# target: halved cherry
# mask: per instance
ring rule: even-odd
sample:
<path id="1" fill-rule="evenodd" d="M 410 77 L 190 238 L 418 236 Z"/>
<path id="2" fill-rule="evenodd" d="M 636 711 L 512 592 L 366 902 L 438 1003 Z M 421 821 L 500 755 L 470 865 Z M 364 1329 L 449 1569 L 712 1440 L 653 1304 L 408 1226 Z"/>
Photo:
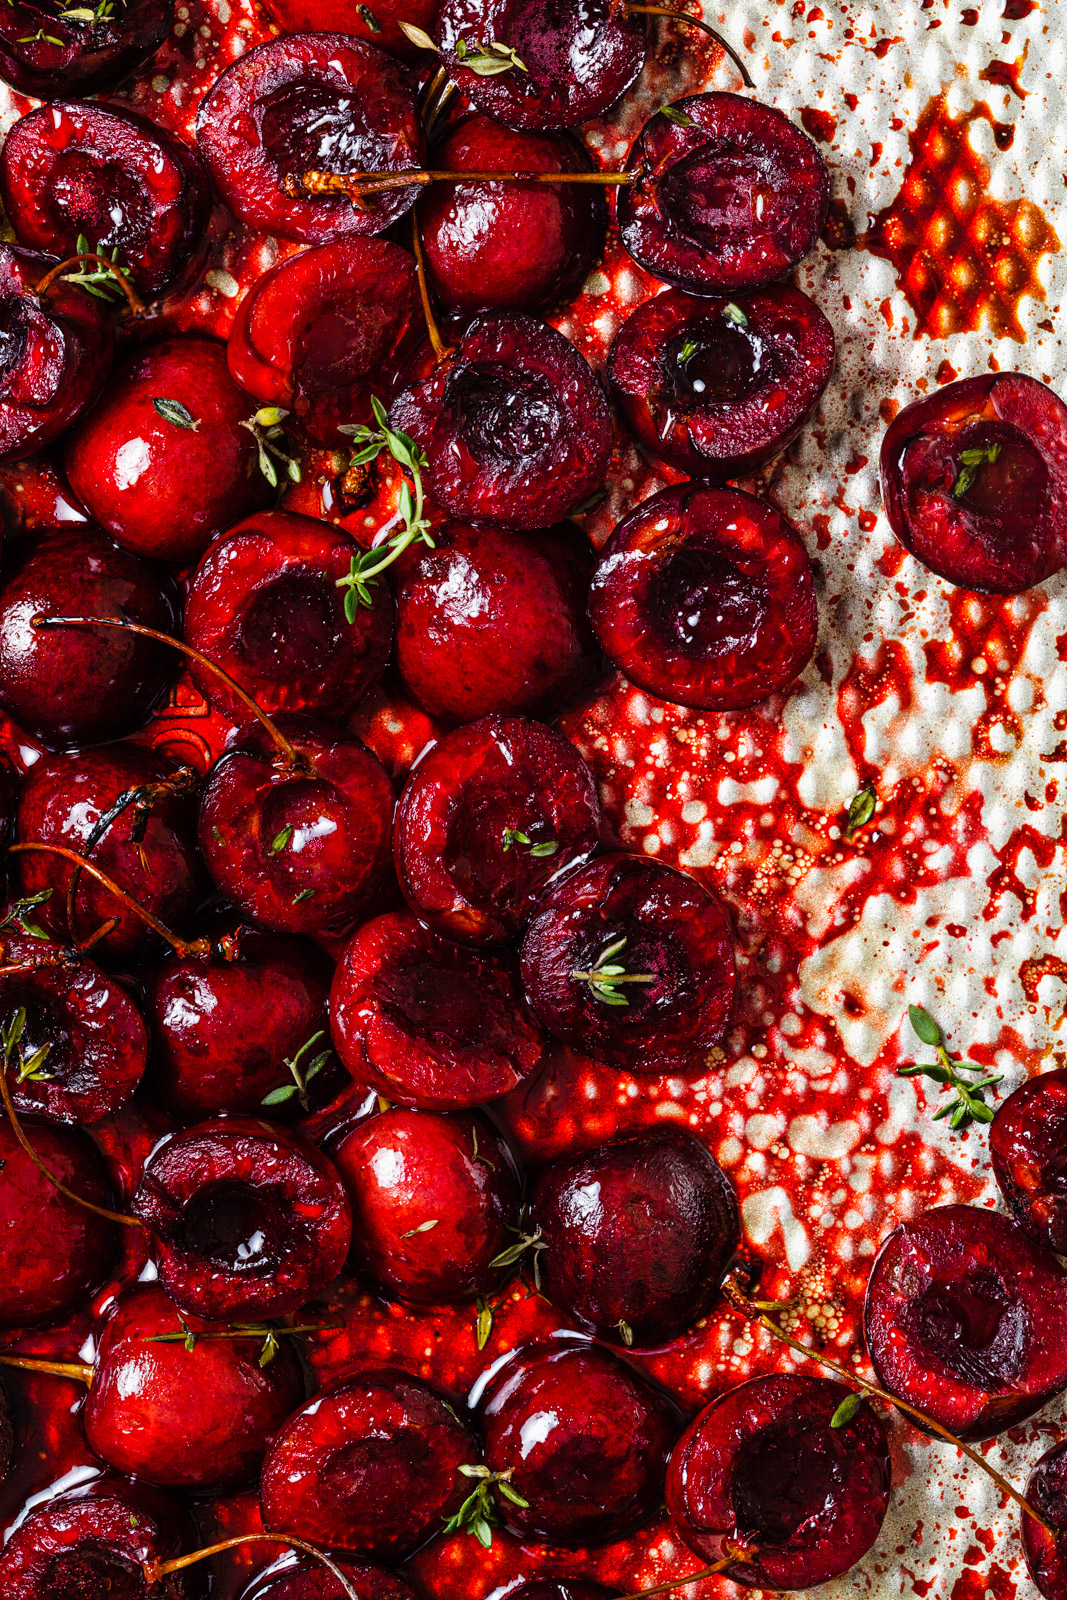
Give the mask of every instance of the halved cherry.
<path id="1" fill-rule="evenodd" d="M 294 1563 L 286 1562 L 256 1576 L 241 1593 L 240 1600 L 347 1600 L 336 1577 L 319 1563 L 302 1560 Z M 396 1574 L 370 1563 L 341 1559 L 335 1564 L 353 1586 L 360 1600 L 419 1600 L 413 1590 Z"/>
<path id="2" fill-rule="evenodd" d="M 116 87 L 147 62 L 170 33 L 174 19 L 174 0 L 121 0 L 104 13 L 98 4 L 72 5 L 57 9 L 27 0 L 15 0 L 0 16 L 0 79 L 22 94 L 45 100 L 72 95 L 90 95 Z"/>
<path id="3" fill-rule="evenodd" d="M 427 751 L 413 770 L 397 808 L 394 844 L 397 873 L 406 899 L 422 921 L 451 938 L 474 944 L 507 941 L 523 926 L 539 896 L 553 879 L 592 854 L 600 836 L 600 809 L 594 777 L 572 744 L 555 730 L 523 718 L 487 717 L 443 737 Z"/>
<path id="4" fill-rule="evenodd" d="M 833 370 L 835 355 L 834 331 L 820 309 L 798 289 L 783 285 L 725 300 L 693 297 L 678 290 L 667 290 L 637 308 L 618 329 L 609 353 L 606 373 L 638 441 L 653 458 L 697 478 L 734 478 L 754 471 L 787 448 L 813 412 Z"/>
<path id="5" fill-rule="evenodd" d="M 619 523 L 603 553 L 590 590 L 589 612 L 599 642 L 616 667 L 635 685 L 666 700 L 686 706 L 722 710 L 740 709 L 763 701 L 795 679 L 814 652 L 819 624 L 813 569 L 794 527 L 772 506 L 737 489 L 685 483 L 663 491 L 640 503 Z"/>
<path id="6" fill-rule="evenodd" d="M 1067 405 L 1048 387 L 1026 374 L 996 373 L 951 384 L 901 410 L 886 431 L 880 454 L 883 500 L 895 536 L 922 564 L 958 586 L 985 592 L 1015 594 L 1042 582 L 1067 564 Z"/>
<path id="7" fill-rule="evenodd" d="M 1044 1453 L 1033 1467 L 1026 1485 L 1025 1497 L 1056 1532 L 1050 1532 L 1030 1516 L 1022 1515 L 1020 1524 L 1027 1569 L 1040 1594 L 1047 1600 L 1064 1600 L 1067 1595 L 1067 1442 L 1060 1442 Z"/>
<path id="8" fill-rule="evenodd" d="M 1058 1068 L 1025 1082 L 998 1106 L 989 1133 L 990 1156 L 996 1181 L 1005 1200 L 1020 1225 L 1033 1237 L 1058 1254 L 1067 1256 L 1067 1070 Z"/>

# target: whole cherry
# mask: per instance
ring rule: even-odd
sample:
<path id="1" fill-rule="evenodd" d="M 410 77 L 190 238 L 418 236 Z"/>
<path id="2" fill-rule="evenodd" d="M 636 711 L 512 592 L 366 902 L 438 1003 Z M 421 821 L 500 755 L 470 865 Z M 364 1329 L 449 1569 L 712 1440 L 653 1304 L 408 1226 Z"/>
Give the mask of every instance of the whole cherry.
<path id="1" fill-rule="evenodd" d="M 997 1107 L 989 1133 L 989 1147 L 994 1174 L 1003 1197 L 1018 1222 L 1034 1238 L 1060 1255 L 1067 1254 L 1067 1071 L 1058 1068 L 1025 1082 Z"/>

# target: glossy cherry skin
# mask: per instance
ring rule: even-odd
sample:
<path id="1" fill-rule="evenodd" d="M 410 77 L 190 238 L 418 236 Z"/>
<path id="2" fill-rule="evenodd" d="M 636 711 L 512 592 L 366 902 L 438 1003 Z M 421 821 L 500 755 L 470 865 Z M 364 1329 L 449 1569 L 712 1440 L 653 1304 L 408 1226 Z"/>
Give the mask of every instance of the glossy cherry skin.
<path id="1" fill-rule="evenodd" d="M 1067 1592 L 1067 1442 L 1060 1442 L 1043 1454 L 1033 1468 L 1026 1485 L 1025 1498 L 1057 1532 L 1053 1537 L 1030 1516 L 1021 1514 L 1020 1528 L 1027 1569 L 1040 1594 L 1048 1600 L 1063 1600 Z"/>
<path id="2" fill-rule="evenodd" d="M 454 1512 L 469 1491 L 457 1467 L 479 1460 L 473 1435 L 454 1410 L 430 1385 L 399 1371 L 384 1370 L 344 1378 L 321 1391 L 292 1417 L 276 1436 L 264 1460 L 260 1492 L 263 1523 L 267 1530 L 289 1532 L 326 1547 L 390 1559 L 405 1555 L 441 1529 L 442 1520 Z"/>
<path id="3" fill-rule="evenodd" d="M 600 829 L 599 801 L 593 775 L 571 743 L 554 730 L 520 717 L 487 717 L 445 736 L 430 748 L 413 769 L 397 809 L 394 850 L 401 890 L 421 921 L 448 937 L 472 944 L 504 942 L 521 929 L 546 886 L 567 869 L 588 858 L 597 845 Z M 524 833 L 530 844 L 513 838 Z"/>
<path id="4" fill-rule="evenodd" d="M 832 1417 L 853 1391 L 839 1383 L 803 1374 L 778 1374 L 754 1379 L 719 1396 L 702 1410 L 676 1445 L 669 1463 L 666 1486 L 667 1507 L 683 1541 L 710 1564 L 735 1551 L 742 1559 L 729 1569 L 731 1579 L 746 1586 L 770 1590 L 806 1589 L 843 1575 L 863 1557 L 876 1540 L 890 1501 L 891 1473 L 888 1443 L 882 1422 L 867 1404 L 846 1424 L 832 1427 Z"/>
<path id="5" fill-rule="evenodd" d="M 214 1325 L 197 1318 L 181 1318 L 175 1305 L 157 1284 L 139 1284 L 125 1292 L 111 1313 L 98 1340 L 93 1379 L 83 1413 L 86 1438 L 94 1454 L 115 1470 L 162 1487 L 213 1494 L 247 1481 L 256 1474 L 269 1438 L 305 1396 L 303 1373 L 291 1339 L 279 1337 L 277 1351 L 266 1366 L 259 1366 L 263 1335 L 240 1339 L 210 1337 Z M 200 1336 L 189 1351 L 181 1337 L 172 1342 L 153 1342 L 160 1336 L 182 1335 L 185 1328 Z"/>
<path id="6" fill-rule="evenodd" d="M 56 259 L 6 243 L 0 245 L 0 462 L 20 461 L 58 438 L 98 393 L 111 367 L 114 348 L 113 324 L 104 304 L 61 280 L 54 281 L 43 298 L 34 291 L 57 263 Z"/>
<path id="7" fill-rule="evenodd" d="M 263 7 L 284 33 L 297 33 L 309 30 L 355 36 L 392 56 L 425 64 L 426 58 L 402 31 L 400 24 L 407 23 L 433 34 L 438 8 L 437 0 L 376 0 L 373 8 L 352 7 L 347 0 L 272 0 Z"/>
<path id="8" fill-rule="evenodd" d="M 584 357 L 564 336 L 547 324 L 521 313 L 487 313 L 472 321 L 454 350 L 438 364 L 430 376 L 399 394 L 389 409 L 391 425 L 408 434 L 427 456 L 423 476 L 430 496 L 451 516 L 519 528 L 543 528 L 577 509 L 603 484 L 612 444 L 610 414 L 600 385 Z"/>
<path id="9" fill-rule="evenodd" d="M 117 1253 L 117 1227 L 59 1193 L 19 1145 L 7 1119 L 0 1120 L 0 1284 L 0 1328 L 21 1327 L 54 1320 L 77 1307 L 103 1279 Z M 30 1124 L 26 1130 L 35 1150 L 51 1173 L 75 1194 L 106 1208 L 111 1202 L 110 1183 L 106 1167 L 95 1145 L 81 1130 Z"/>
<path id="10" fill-rule="evenodd" d="M 241 1594 L 240 1600 L 349 1600 L 337 1579 L 321 1563 L 306 1559 L 257 1576 Z M 366 1562 L 341 1559 L 335 1562 L 354 1588 L 359 1600 L 419 1600 L 413 1590 L 401 1578 L 383 1568 Z"/>
<path id="11" fill-rule="evenodd" d="M 494 1472 L 512 1470 L 511 1485 L 530 1504 L 527 1510 L 507 1502 L 506 1519 L 521 1535 L 567 1545 L 603 1543 L 625 1535 L 647 1520 L 661 1503 L 664 1469 L 679 1428 L 676 1410 L 667 1399 L 606 1349 L 572 1337 L 549 1339 L 518 1349 L 496 1372 L 480 1397 L 479 1411 L 484 1433 L 486 1463 Z"/>
<path id="12" fill-rule="evenodd" d="M 793 526 L 772 506 L 737 489 L 685 483 L 663 491 L 638 504 L 617 526 L 602 555 L 590 589 L 589 610 L 595 632 L 607 656 L 632 683 L 669 702 L 702 709 L 735 710 L 761 702 L 794 680 L 812 656 L 818 637 L 818 608 L 813 571 L 802 541 Z"/>
<path id="13" fill-rule="evenodd" d="M 625 168 L 636 180 L 619 190 L 618 217 L 623 244 L 633 258 L 656 277 L 696 294 L 711 296 L 764 287 L 788 274 L 813 247 L 827 216 L 830 185 L 826 164 L 816 145 L 780 111 L 754 100 L 727 92 L 687 96 L 674 103 L 675 117 L 658 113 L 646 123 L 629 154 Z"/>
<path id="14" fill-rule="evenodd" d="M 641 855 L 607 854 L 569 874 L 548 891 L 536 909 L 522 945 L 523 983 L 532 1008 L 553 1036 L 598 1060 L 638 1073 L 702 1073 L 729 1022 L 736 989 L 734 949 L 728 916 L 718 899 L 693 878 Z M 618 987 L 626 1005 L 604 1003 L 590 983 L 572 975 L 591 972 L 606 950 L 622 938 L 627 942 L 608 963 L 623 966 L 627 974 L 649 975 L 653 980 Z"/>
<path id="15" fill-rule="evenodd" d="M 298 765 L 283 765 L 265 731 L 257 724 L 236 731 L 205 785 L 199 815 L 200 848 L 215 883 L 249 918 L 274 931 L 343 938 L 380 897 L 389 877 L 390 830 L 394 801 L 391 782 L 377 759 L 352 735 L 308 717 L 285 713 L 275 721 L 296 752 Z"/>
<path id="16" fill-rule="evenodd" d="M 218 191 L 230 210 L 248 226 L 305 244 L 323 244 L 346 235 L 377 235 L 412 207 L 417 191 L 410 186 L 367 197 L 357 209 L 345 195 L 290 196 L 284 184 L 313 170 L 339 173 L 392 172 L 425 168 L 425 139 L 415 99 L 413 81 L 405 69 L 383 52 L 346 33 L 304 32 L 284 34 L 256 47 L 221 72 L 199 109 L 196 130 L 198 146 Z"/>
<path id="17" fill-rule="evenodd" d="M 458 182 L 429 185 L 418 202 L 417 216 L 429 280 L 440 304 L 451 313 L 470 315 L 485 311 L 528 311 L 566 302 L 576 294 L 602 252 L 607 216 L 605 199 L 593 185 Z M 594 166 L 586 150 L 571 135 L 509 131 L 488 117 L 475 114 L 447 133 L 430 157 L 436 170 L 506 172 L 587 172 Z"/>
<path id="18" fill-rule="evenodd" d="M 586 615 L 585 600 L 593 565 L 589 549 L 576 527 L 567 524 L 529 534 L 450 522 L 434 534 L 434 549 L 421 546 L 405 568 L 398 587 L 396 661 L 400 677 L 413 697 L 429 714 L 445 721 L 468 722 L 492 713 L 548 716 L 576 695 L 591 677 L 601 657 Z"/>
<path id="19" fill-rule="evenodd" d="M 211 210 L 210 181 L 198 157 L 156 124 L 125 108 L 75 101 L 55 101 L 26 114 L 11 128 L 0 155 L 0 194 L 8 217 L 21 244 L 65 259 L 77 254 L 79 235 L 89 240 L 91 249 L 117 257 L 142 295 L 154 296 L 185 277 L 204 240 Z"/>
<path id="20" fill-rule="evenodd" d="M 956 1205 L 930 1210 L 890 1233 L 871 1269 L 864 1312 L 867 1347 L 880 1383 L 893 1394 L 927 1412 L 959 1438 L 972 1441 L 988 1439 L 1029 1418 L 1067 1387 L 1067 1274 L 1052 1254 L 1037 1244 L 1011 1219 L 988 1210 Z"/>
<path id="21" fill-rule="evenodd" d="M 271 490 L 258 467 L 258 452 L 252 433 L 240 425 L 256 408 L 229 375 L 224 344 L 197 336 L 179 336 L 134 351 L 116 371 L 105 396 L 70 435 L 63 460 L 70 485 L 90 513 L 123 547 L 154 559 L 183 564 L 195 560 L 215 535 L 269 502 Z M 172 420 L 158 411 L 155 400 L 173 400 L 189 414 L 189 424 Z"/>
<path id="22" fill-rule="evenodd" d="M 781 285 L 728 299 L 699 298 L 670 289 L 639 306 L 618 329 L 609 352 L 607 374 L 632 430 L 649 457 L 695 477 L 722 479 L 747 475 L 781 454 L 795 438 L 816 407 L 834 368 L 835 345 L 832 327 L 814 302 L 792 286 Z"/>
<path id="23" fill-rule="evenodd" d="M 0 79 L 22 94 L 46 101 L 71 95 L 91 95 L 117 86 L 148 61 L 170 32 L 174 18 L 173 0 L 123 0 L 104 18 L 95 12 L 91 19 L 75 18 L 61 13 L 28 0 L 18 0 L 0 16 Z"/>
<path id="24" fill-rule="evenodd" d="M 265 712 L 303 711 L 342 721 L 384 672 L 393 637 L 393 603 L 387 586 L 375 585 L 372 607 L 360 606 L 353 622 L 348 623 L 341 580 L 360 549 L 345 531 L 323 520 L 282 511 L 265 511 L 238 524 L 209 548 L 190 580 L 183 622 L 183 638 L 235 678 Z M 216 675 L 193 662 L 192 675 L 202 695 L 234 723 L 247 721 L 248 710 Z"/>
<path id="25" fill-rule="evenodd" d="M 989 1148 L 994 1174 L 1004 1200 L 1017 1220 L 1031 1236 L 1060 1255 L 1067 1255 L 1067 1069 L 1046 1072 L 1024 1083 L 998 1106 L 989 1133 Z"/>
<path id="26" fill-rule="evenodd" d="M 880 456 L 883 502 L 895 537 L 925 566 L 958 586 L 984 592 L 1016 594 L 1044 581 L 1067 564 L 1067 406 L 1049 387 L 1024 374 L 997 372 L 951 384 L 901 409 L 885 433 Z"/>

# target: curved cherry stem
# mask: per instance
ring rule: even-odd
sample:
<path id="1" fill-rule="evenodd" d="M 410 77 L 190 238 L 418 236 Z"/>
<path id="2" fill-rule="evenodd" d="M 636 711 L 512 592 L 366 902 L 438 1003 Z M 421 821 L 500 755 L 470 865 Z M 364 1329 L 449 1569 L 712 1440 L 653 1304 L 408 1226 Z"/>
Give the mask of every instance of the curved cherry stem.
<path id="1" fill-rule="evenodd" d="M 0 1365 L 66 1378 L 81 1382 L 91 1388 L 95 1369 L 90 1365 L 82 1362 L 56 1362 L 42 1359 L 3 1354 L 0 1357 Z"/>
<path id="2" fill-rule="evenodd" d="M 745 86 L 751 89 L 756 87 L 743 61 L 727 40 L 701 18 L 664 6 L 646 4 L 626 3 L 623 8 L 626 15 L 643 14 L 666 17 L 698 28 L 703 31 L 715 41 L 738 69 Z"/>
<path id="3" fill-rule="evenodd" d="M 104 255 L 93 252 L 81 252 L 59 263 L 48 272 L 33 289 L 39 299 L 44 296 L 57 280 L 64 278 L 71 268 L 91 262 L 101 269 L 105 269 L 113 276 L 125 295 L 131 312 L 134 316 L 141 317 L 147 315 L 147 308 L 133 289 L 126 275 Z"/>
<path id="4" fill-rule="evenodd" d="M 345 194 L 358 208 L 364 196 L 410 187 L 425 187 L 435 182 L 500 182 L 542 185 L 573 183 L 607 186 L 628 186 L 637 182 L 638 174 L 618 171 L 603 171 L 564 173 L 438 170 L 413 169 L 405 172 L 371 172 L 347 175 L 317 170 L 306 171 L 299 179 L 290 180 L 297 194 Z"/>
<path id="5" fill-rule="evenodd" d="M 149 1588 L 164 1577 L 187 1568 L 213 1556 L 249 1543 L 262 1542 L 282 1545 L 308 1554 L 324 1565 L 337 1580 L 348 1600 L 360 1600 L 358 1593 L 338 1565 L 320 1548 L 302 1539 L 290 1535 L 267 1533 L 253 1533 L 226 1539 L 186 1555 L 163 1561 L 145 1562 L 142 1569 Z"/>
<path id="6" fill-rule="evenodd" d="M 622 1600 L 645 1600 L 649 1597 L 673 1591 L 722 1573 L 744 1560 L 751 1560 L 757 1552 L 752 1551 L 744 1554 L 734 1553 L 729 1554 L 715 1563 L 688 1575 L 624 1596 Z"/>
<path id="7" fill-rule="evenodd" d="M 413 211 L 412 216 L 412 228 L 413 250 L 416 263 L 417 280 L 424 319 L 430 344 L 435 356 L 435 360 L 438 364 L 451 352 L 451 348 L 446 346 L 442 338 L 432 309 L 423 252 L 417 219 Z"/>

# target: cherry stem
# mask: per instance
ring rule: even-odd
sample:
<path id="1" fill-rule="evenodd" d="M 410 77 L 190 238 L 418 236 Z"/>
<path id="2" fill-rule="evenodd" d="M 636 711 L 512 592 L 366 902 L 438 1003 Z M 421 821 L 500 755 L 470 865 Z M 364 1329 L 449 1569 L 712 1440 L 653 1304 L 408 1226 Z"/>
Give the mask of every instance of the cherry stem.
<path id="1" fill-rule="evenodd" d="M 510 182 L 543 185 L 571 183 L 617 186 L 627 186 L 637 182 L 637 174 L 617 171 L 576 172 L 572 173 L 428 170 L 416 170 L 400 172 L 371 172 L 346 175 L 316 170 L 305 172 L 299 180 L 293 180 L 296 188 L 310 194 L 344 194 L 358 206 L 363 196 L 409 187 L 424 187 L 438 181 L 453 182 Z"/>
<path id="2" fill-rule="evenodd" d="M 626 3 L 623 8 L 626 15 L 643 14 L 666 17 L 701 29 L 717 43 L 737 68 L 746 87 L 755 88 L 754 83 L 743 61 L 727 40 L 701 18 L 667 7 L 656 5 Z"/>
<path id="3" fill-rule="evenodd" d="M 0 1356 L 0 1365 L 62 1377 L 81 1382 L 88 1387 L 93 1383 L 94 1367 L 82 1362 L 55 1362 L 47 1360 L 4 1354 Z"/>
<path id="4" fill-rule="evenodd" d="M 147 309 L 122 271 L 104 255 L 93 252 L 81 252 L 59 263 L 49 271 L 35 287 L 34 292 L 39 298 L 43 297 L 57 280 L 61 279 L 73 267 L 90 262 L 110 272 L 124 292 L 131 312 L 138 317 L 146 316 Z"/>
<path id="5" fill-rule="evenodd" d="M 428 96 L 423 119 L 427 137 L 431 136 L 443 112 L 449 101 L 457 91 L 455 83 L 449 80 L 443 84 L 434 102 L 430 105 Z M 442 74 L 447 70 L 442 68 Z"/>
<path id="6" fill-rule="evenodd" d="M 442 339 L 432 308 L 429 291 L 423 251 L 416 216 L 412 213 L 412 231 L 413 247 L 416 264 L 417 280 L 427 333 L 437 364 L 452 352 Z"/>
<path id="7" fill-rule="evenodd" d="M 648 1597 L 673 1591 L 721 1573 L 736 1565 L 743 1560 L 752 1559 L 756 1552 L 752 1551 L 745 1554 L 731 1553 L 713 1564 L 691 1574 L 624 1596 L 622 1600 L 644 1600 Z"/>
<path id="8" fill-rule="evenodd" d="M 251 1533 L 224 1540 L 183 1556 L 164 1561 L 145 1562 L 143 1568 L 146 1583 L 150 1588 L 164 1577 L 187 1568 L 213 1556 L 249 1543 L 262 1542 L 284 1545 L 310 1555 L 325 1566 L 337 1580 L 348 1600 L 360 1600 L 360 1596 L 337 1564 L 320 1548 L 302 1539 L 287 1534 Z"/>

